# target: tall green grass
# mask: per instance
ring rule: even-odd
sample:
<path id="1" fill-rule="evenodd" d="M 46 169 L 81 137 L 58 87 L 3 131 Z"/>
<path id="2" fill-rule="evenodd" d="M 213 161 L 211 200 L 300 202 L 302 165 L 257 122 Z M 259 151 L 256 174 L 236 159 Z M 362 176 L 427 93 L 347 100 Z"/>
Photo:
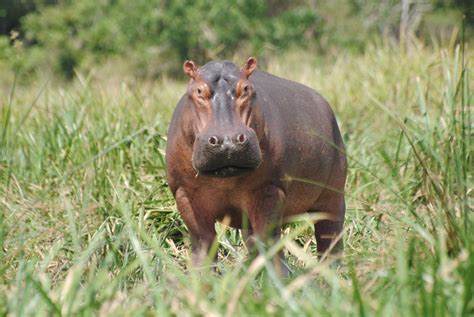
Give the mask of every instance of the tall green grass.
<path id="1" fill-rule="evenodd" d="M 315 243 L 311 224 L 304 220 L 284 230 L 283 240 L 249 264 L 238 232 L 220 225 L 217 272 L 192 270 L 189 264 L 187 232 L 179 216 L 164 179 L 164 159 L 165 131 L 173 108 L 186 85 L 166 78 L 152 83 L 101 77 L 99 72 L 78 76 L 75 82 L 66 86 L 53 80 L 22 86 L 21 80 L 6 83 L 2 91 L 11 91 L 1 101 L 0 158 L 0 315 L 199 315 L 396 316 L 468 316 L 474 314 L 473 158 L 472 85 L 469 74 L 472 54 L 467 48 L 449 47 L 433 50 L 420 45 L 406 55 L 386 45 L 373 45 L 362 55 L 339 55 L 322 59 L 307 52 L 296 52 L 268 61 L 266 67 L 270 72 L 307 84 L 317 90 L 333 104 L 346 143 L 350 166 L 347 188 L 347 214 L 345 230 L 345 252 L 341 263 L 319 262 L 315 256 Z M 281 280 L 266 260 L 283 246 L 293 274 L 289 280 Z"/>

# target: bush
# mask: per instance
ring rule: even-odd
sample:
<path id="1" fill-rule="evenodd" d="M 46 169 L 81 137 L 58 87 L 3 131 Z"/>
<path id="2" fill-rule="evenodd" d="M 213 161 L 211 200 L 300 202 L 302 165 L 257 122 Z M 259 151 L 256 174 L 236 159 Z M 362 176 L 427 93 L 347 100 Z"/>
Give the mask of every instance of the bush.
<path id="1" fill-rule="evenodd" d="M 267 43 L 282 49 L 294 44 L 305 44 L 314 34 L 310 31 L 315 29 L 318 21 L 315 11 L 302 4 L 292 4 L 288 1 L 277 5 L 278 10 L 268 1 L 239 0 L 231 6 L 224 0 L 210 2 L 202 0 L 194 1 L 155 1 L 139 0 L 132 3 L 128 1 L 103 1 L 86 0 L 65 2 L 52 6 L 44 6 L 23 18 L 23 29 L 27 43 L 34 44 L 48 50 L 50 58 L 48 62 L 54 64 L 61 73 L 69 77 L 73 74 L 73 69 L 79 66 L 92 55 L 95 62 L 100 61 L 112 55 L 123 55 L 137 61 L 137 66 L 147 67 L 148 63 L 141 63 L 142 59 L 149 62 L 158 61 L 159 67 L 145 72 L 154 74 L 178 70 L 183 60 L 193 57 L 199 64 L 214 57 L 230 58 L 243 46 L 256 53 L 261 53 Z"/>
<path id="2" fill-rule="evenodd" d="M 406 21 L 404 37 L 400 40 L 401 16 L 401 5 L 399 1 L 343 0 L 317 3 L 307 0 L 292 1 L 258 0 L 239 0 L 231 2 L 220 0 L 210 2 L 203 0 L 190 1 L 138 0 L 132 2 L 123 0 L 96 0 L 67 1 L 29 0 L 20 13 L 25 16 L 11 21 L 12 25 L 19 25 L 20 37 L 27 49 L 23 60 L 29 66 L 51 65 L 61 74 L 72 78 L 75 69 L 89 69 L 107 61 L 111 63 L 123 62 L 127 69 L 134 69 L 134 75 L 154 77 L 161 74 L 180 74 L 183 60 L 191 58 L 200 64 L 212 59 L 229 59 L 243 55 L 256 55 L 261 58 L 271 55 L 277 50 L 285 50 L 293 46 L 303 47 L 310 46 L 324 52 L 335 48 L 361 52 L 371 39 L 384 36 L 396 44 L 412 40 L 418 36 L 431 39 L 438 33 L 452 34 L 453 29 L 460 26 L 460 6 L 440 6 L 434 1 L 411 3 L 405 13 Z M 12 16 L 13 9 L 7 7 L 8 15 Z"/>

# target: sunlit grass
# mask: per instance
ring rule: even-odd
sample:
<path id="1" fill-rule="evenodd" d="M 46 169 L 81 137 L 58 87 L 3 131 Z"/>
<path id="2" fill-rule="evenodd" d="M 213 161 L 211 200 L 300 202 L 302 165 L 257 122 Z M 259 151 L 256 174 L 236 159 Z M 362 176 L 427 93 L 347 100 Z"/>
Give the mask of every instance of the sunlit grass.
<path id="1" fill-rule="evenodd" d="M 101 78 L 99 70 L 89 74 L 78 74 L 74 83 L 65 85 L 46 79 L 24 86 L 20 80 L 7 82 L 1 90 L 13 92 L 1 99 L 0 156 L 0 314 L 27 315 L 113 314 L 124 315 L 156 314 L 161 315 L 300 315 L 466 316 L 474 313 L 473 180 L 472 84 L 468 73 L 473 53 L 450 46 L 441 50 L 419 47 L 404 55 L 390 47 L 373 45 L 361 56 L 342 54 L 322 60 L 308 52 L 294 52 L 267 62 L 267 69 L 272 73 L 304 83 L 318 90 L 332 104 L 341 127 L 349 159 L 344 257 L 340 263 L 318 262 L 314 254 L 315 244 L 311 225 L 304 221 L 285 229 L 283 241 L 249 264 L 238 231 L 218 226 L 220 245 L 217 272 L 190 270 L 188 251 L 188 236 L 164 180 L 164 150 L 166 129 L 173 109 L 187 84 L 167 79 L 143 83 L 117 77 Z M 288 281 L 279 279 L 266 259 L 281 247 L 286 247 L 286 257 L 294 274 Z"/>

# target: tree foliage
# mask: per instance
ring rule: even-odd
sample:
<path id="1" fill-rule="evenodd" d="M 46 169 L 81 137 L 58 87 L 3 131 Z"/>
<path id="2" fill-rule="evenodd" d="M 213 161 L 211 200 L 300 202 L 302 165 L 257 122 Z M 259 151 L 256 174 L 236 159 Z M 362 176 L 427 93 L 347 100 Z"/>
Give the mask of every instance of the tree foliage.
<path id="1" fill-rule="evenodd" d="M 302 3 L 286 3 L 279 4 L 286 10 L 276 10 L 269 1 L 237 0 L 230 6 L 228 1 L 220 0 L 211 2 L 203 0 L 191 1 L 157 1 L 139 0 L 131 2 L 123 0 L 109 1 L 82 0 L 82 1 L 65 1 L 55 5 L 42 6 L 36 11 L 24 17 L 22 21 L 22 29 L 26 43 L 47 49 L 47 54 L 65 75 L 71 75 L 73 69 L 92 56 L 97 61 L 109 56 L 118 54 L 129 57 L 137 62 L 159 60 L 161 64 L 154 70 L 158 73 L 171 71 L 185 59 L 192 58 L 202 62 L 218 56 L 222 58 L 232 57 L 235 52 L 244 46 L 257 54 L 268 44 L 284 49 L 294 44 L 305 44 L 314 34 L 318 21 L 317 14 Z"/>
<path id="2" fill-rule="evenodd" d="M 183 60 L 191 58 L 200 64 L 210 59 L 232 58 L 236 55 L 248 55 L 267 56 L 269 51 L 285 50 L 293 46 L 303 47 L 310 45 L 324 51 L 334 47 L 361 51 L 370 38 L 388 34 L 391 39 L 398 40 L 401 15 L 401 1 L 345 0 L 322 2 L 306 0 L 291 1 L 261 0 L 212 1 L 200 0 L 183 0 L 179 1 L 163 0 L 80 0 L 24 0 L 20 1 L 4 0 L 7 6 L 0 11 L 0 15 L 7 16 L 2 21 L 4 35 L 9 27 L 20 33 L 16 40 L 0 39 L 0 69 L 4 60 L 13 55 L 7 42 L 22 41 L 25 51 L 19 62 L 11 59 L 8 63 L 27 70 L 43 65 L 53 65 L 58 72 L 72 78 L 75 69 L 93 66 L 115 58 L 130 64 L 137 75 L 150 76 L 179 71 Z M 446 15 L 445 11 L 452 10 L 456 5 L 444 6 L 428 1 L 422 3 L 412 2 L 407 17 L 409 32 L 420 32 L 420 26 L 427 25 L 421 17 L 428 12 L 438 10 L 444 12 L 435 19 L 427 19 L 430 28 L 437 24 L 447 28 L 459 23 L 460 14 Z"/>

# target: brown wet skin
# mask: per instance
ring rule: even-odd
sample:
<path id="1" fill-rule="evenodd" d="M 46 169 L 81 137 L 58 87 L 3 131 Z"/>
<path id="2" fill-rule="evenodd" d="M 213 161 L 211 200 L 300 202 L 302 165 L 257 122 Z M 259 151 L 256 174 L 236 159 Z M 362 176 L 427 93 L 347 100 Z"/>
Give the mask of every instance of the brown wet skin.
<path id="1" fill-rule="evenodd" d="M 346 160 L 342 139 L 333 113 L 329 105 L 318 93 L 303 85 L 277 77 L 256 69 L 257 61 L 250 57 L 242 68 L 228 61 L 218 62 L 212 61 L 198 69 L 192 61 L 186 61 L 182 67 L 191 79 L 187 91 L 180 100 L 174 112 L 168 133 L 168 141 L 166 151 L 167 177 L 171 191 L 176 199 L 178 209 L 191 235 L 194 264 L 199 265 L 215 237 L 215 222 L 228 218 L 231 226 L 242 230 L 250 248 L 253 235 L 263 240 L 278 239 L 281 226 L 288 217 L 308 212 L 325 212 L 329 217 L 316 223 L 315 230 L 318 253 L 323 254 L 335 241 L 332 252 L 342 251 L 342 241 L 338 236 L 342 230 L 345 210 L 344 191 L 346 176 Z"/>

